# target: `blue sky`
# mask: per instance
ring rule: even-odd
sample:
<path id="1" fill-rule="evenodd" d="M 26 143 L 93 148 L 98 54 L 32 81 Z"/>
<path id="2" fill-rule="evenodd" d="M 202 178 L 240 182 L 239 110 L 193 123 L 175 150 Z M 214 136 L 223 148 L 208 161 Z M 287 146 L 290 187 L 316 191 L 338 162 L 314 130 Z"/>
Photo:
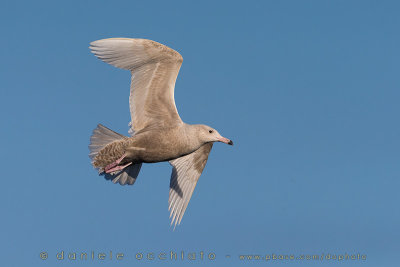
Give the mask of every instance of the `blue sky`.
<path id="1" fill-rule="evenodd" d="M 192 265 L 238 266 L 251 264 L 237 259 L 240 254 L 366 254 L 367 261 L 285 261 L 292 266 L 344 265 L 351 266 L 397 266 L 400 246 L 399 179 L 400 142 L 399 105 L 400 91 L 399 60 L 400 35 L 399 2 L 393 1 L 161 1 L 4 1 L 0 12 L 1 44 L 0 115 L 2 124 L 0 157 L 2 169 L 0 239 L 1 261 L 8 266 L 68 266 L 72 261 L 55 259 L 58 252 L 120 252 L 126 255 L 122 261 L 75 261 L 74 266 L 188 265 L 188 261 L 135 260 L 136 253 L 193 252 L 216 253 L 215 261 L 196 260 Z M 127 135 L 129 118 L 128 101 L 130 74 L 101 62 L 88 51 L 90 41 L 109 37 L 147 38 L 163 43 L 180 52 L 184 60 L 176 85 L 175 98 L 180 115 L 185 122 L 208 124 L 235 142 L 235 146 L 215 145 L 180 226 L 173 232 L 169 225 L 168 192 L 171 168 L 168 163 L 145 165 L 135 185 L 123 187 L 111 183 L 98 176 L 90 164 L 87 148 L 91 131 L 100 123 Z M 48 252 L 48 260 L 40 260 L 39 252 Z M 282 265 L 278 260 L 268 264 Z"/>

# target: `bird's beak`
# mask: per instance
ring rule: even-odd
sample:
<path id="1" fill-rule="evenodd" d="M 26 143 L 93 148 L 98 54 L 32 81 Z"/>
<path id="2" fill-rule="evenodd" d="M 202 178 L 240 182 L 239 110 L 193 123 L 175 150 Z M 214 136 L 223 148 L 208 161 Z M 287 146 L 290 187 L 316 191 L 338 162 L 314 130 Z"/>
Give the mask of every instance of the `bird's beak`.
<path id="1" fill-rule="evenodd" d="M 233 145 L 233 141 L 224 137 L 220 137 L 219 139 L 218 137 L 218 141 L 225 143 L 229 145 Z"/>

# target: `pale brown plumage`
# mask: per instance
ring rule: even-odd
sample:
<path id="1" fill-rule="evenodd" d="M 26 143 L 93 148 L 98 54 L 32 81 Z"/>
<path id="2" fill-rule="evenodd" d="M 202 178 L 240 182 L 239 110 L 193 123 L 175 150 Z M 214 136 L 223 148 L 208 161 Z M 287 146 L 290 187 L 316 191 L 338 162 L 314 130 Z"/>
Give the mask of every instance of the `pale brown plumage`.
<path id="1" fill-rule="evenodd" d="M 232 145 L 232 141 L 223 137 L 214 129 L 205 125 L 190 125 L 182 122 L 175 105 L 174 96 L 175 81 L 182 63 L 182 57 L 178 52 L 154 41 L 142 39 L 112 38 L 92 42 L 90 48 L 95 55 L 102 60 L 114 66 L 131 71 L 132 75 L 129 101 L 132 121 L 130 132 L 132 137 L 125 137 L 99 124 L 93 132 L 89 148 L 93 166 L 114 183 L 118 182 L 122 185 L 135 183 L 142 164 L 169 161 L 173 168 L 170 186 L 169 208 L 171 212 L 172 223 L 179 224 L 186 209 L 194 189 L 207 161 L 213 142 L 220 141 Z"/>
<path id="2" fill-rule="evenodd" d="M 102 149 L 99 152 L 95 157 L 93 161 L 93 166 L 101 170 L 101 172 L 103 171 L 105 167 L 118 159 L 122 157 L 122 156 L 125 152 L 126 146 L 126 140 L 123 140 L 119 141 L 115 141 L 107 145 Z"/>

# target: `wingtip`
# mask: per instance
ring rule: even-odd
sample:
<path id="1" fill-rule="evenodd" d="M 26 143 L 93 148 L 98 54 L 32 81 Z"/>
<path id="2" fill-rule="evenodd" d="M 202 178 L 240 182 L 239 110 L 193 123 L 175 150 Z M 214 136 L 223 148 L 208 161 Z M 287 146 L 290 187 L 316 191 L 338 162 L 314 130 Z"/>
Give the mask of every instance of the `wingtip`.
<path id="1" fill-rule="evenodd" d="M 95 54 L 95 51 L 93 51 L 97 48 L 96 47 L 93 43 L 95 42 L 91 42 L 88 48 L 89 48 L 90 52 L 94 54 Z"/>
<path id="2" fill-rule="evenodd" d="M 111 39 L 109 38 L 107 39 L 101 39 L 93 41 L 89 43 L 89 48 L 91 51 L 91 52 L 95 54 L 95 51 L 93 50 L 99 49 L 99 46 L 100 48 L 102 44 L 104 45 L 107 40 Z"/>
<path id="3" fill-rule="evenodd" d="M 93 41 L 89 43 L 89 48 L 92 49 L 96 46 L 96 42 L 97 43 L 101 40 L 95 40 L 97 41 Z"/>
<path id="4" fill-rule="evenodd" d="M 171 228 L 173 225 L 173 231 L 175 231 L 177 225 L 178 225 L 180 224 L 176 221 L 178 220 L 172 220 L 170 226 Z"/>
<path id="5" fill-rule="evenodd" d="M 107 40 L 107 38 L 105 39 L 101 39 L 90 42 L 90 46 L 97 46 L 95 45 L 105 41 L 106 40 Z"/>

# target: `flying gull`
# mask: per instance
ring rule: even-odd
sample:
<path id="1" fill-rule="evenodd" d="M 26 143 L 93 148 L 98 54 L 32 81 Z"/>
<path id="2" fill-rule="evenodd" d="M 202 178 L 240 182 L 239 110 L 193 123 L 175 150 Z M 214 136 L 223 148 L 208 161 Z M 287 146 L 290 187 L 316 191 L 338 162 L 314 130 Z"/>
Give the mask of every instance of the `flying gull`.
<path id="1" fill-rule="evenodd" d="M 173 49 L 151 40 L 122 38 L 111 38 L 94 41 L 90 45 L 91 52 L 103 61 L 121 69 L 131 70 L 131 81 L 129 102 L 131 116 L 130 131 L 130 138 L 115 132 L 100 124 L 95 128 L 91 137 L 89 146 L 92 165 L 108 180 L 121 185 L 131 185 L 135 183 L 143 163 L 153 163 L 167 161 L 173 166 L 170 182 L 169 201 L 169 207 L 171 222 L 175 226 L 180 224 L 197 182 L 205 166 L 214 142 L 222 142 L 233 146 L 233 141 L 219 135 L 217 130 L 205 125 L 192 125 L 184 123 L 178 114 L 174 99 L 174 86 L 183 60 L 181 55 Z"/>

